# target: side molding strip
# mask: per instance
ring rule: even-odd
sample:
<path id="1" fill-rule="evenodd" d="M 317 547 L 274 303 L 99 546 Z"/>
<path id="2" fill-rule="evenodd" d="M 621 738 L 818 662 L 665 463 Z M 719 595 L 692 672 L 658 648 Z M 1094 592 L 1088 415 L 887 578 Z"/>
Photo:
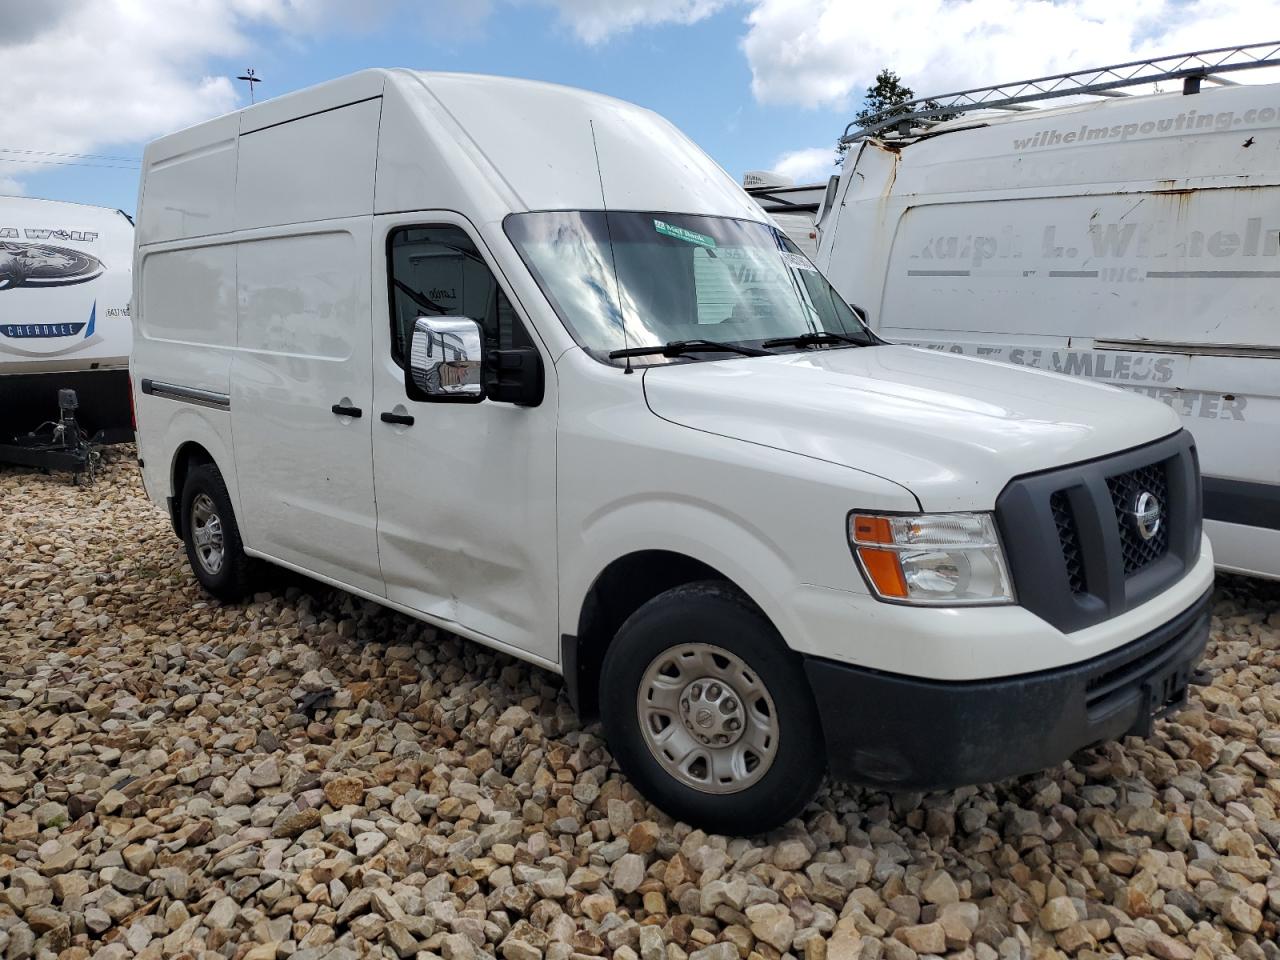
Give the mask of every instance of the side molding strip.
<path id="1" fill-rule="evenodd" d="M 230 410 L 230 395 L 213 391 L 156 381 L 149 379 L 142 379 L 140 384 L 143 394 L 189 403 L 200 406 L 223 410 Z"/>
<path id="2" fill-rule="evenodd" d="M 1206 519 L 1280 531 L 1280 485 L 1207 476 L 1202 477 L 1204 496 L 1204 514 Z"/>

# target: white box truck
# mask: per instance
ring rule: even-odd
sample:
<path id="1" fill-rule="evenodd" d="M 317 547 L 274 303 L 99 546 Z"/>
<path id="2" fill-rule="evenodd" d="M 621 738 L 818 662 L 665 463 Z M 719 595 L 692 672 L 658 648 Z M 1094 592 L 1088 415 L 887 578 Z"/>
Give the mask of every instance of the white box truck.
<path id="1" fill-rule="evenodd" d="M 1177 411 L 1196 439 L 1204 473 L 1206 525 L 1221 569 L 1280 578 L 1280 84 L 1210 86 L 1238 65 L 1280 66 L 1280 43 L 1131 64 L 928 98 L 868 130 L 847 130 L 849 150 L 833 201 L 822 213 L 818 265 L 847 299 L 864 307 L 875 330 L 891 340 L 1088 378 L 1163 401 Z M 1122 79 L 1162 82 L 1171 93 L 1125 97 Z M 1095 93 L 1083 103 L 1054 107 L 1054 96 Z"/>
<path id="2" fill-rule="evenodd" d="M 1064 377 L 880 342 L 725 171 L 660 116 L 608 97 L 544 83 L 468 75 L 373 69 L 273 100 L 162 138 L 145 149 L 136 247 L 133 358 L 140 460 L 149 496 L 167 508 L 199 582 L 218 598 L 242 597 L 263 560 L 290 568 L 559 673 L 583 717 L 601 716 L 614 757 L 648 796 L 676 816 L 732 833 L 765 829 L 799 812 L 825 772 L 905 790 L 984 781 L 1057 764 L 1079 747 L 1149 729 L 1152 718 L 1180 704 L 1207 639 L 1213 562 L 1202 524 L 1194 443 L 1166 405 Z"/>
<path id="3" fill-rule="evenodd" d="M 0 446 L 58 416 L 60 389 L 75 389 L 80 405 L 75 417 L 88 435 L 101 434 L 109 442 L 132 438 L 127 366 L 132 332 L 129 314 L 134 225 L 122 210 L 24 197 L 0 196 Z"/>

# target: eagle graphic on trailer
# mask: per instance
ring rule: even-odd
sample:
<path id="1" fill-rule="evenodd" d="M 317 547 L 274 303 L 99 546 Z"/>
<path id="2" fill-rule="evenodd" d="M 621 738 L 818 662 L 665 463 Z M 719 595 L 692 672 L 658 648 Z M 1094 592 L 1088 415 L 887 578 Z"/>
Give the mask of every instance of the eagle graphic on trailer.
<path id="1" fill-rule="evenodd" d="M 0 444 L 23 435 L 58 416 L 58 390 L 74 389 L 79 399 L 78 421 L 89 435 L 101 433 L 106 441 L 129 439 L 132 435 L 127 369 L 132 336 L 130 319 L 133 225 L 126 213 L 110 208 L 21 197 L 0 197 Z"/>

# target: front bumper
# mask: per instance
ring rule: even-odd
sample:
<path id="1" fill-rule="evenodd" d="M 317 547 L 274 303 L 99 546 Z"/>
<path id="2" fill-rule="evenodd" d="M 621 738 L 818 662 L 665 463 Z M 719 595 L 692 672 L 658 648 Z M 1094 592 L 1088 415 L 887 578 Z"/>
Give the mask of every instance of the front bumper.
<path id="1" fill-rule="evenodd" d="M 1210 593 L 1206 592 L 1194 604 L 1154 631 L 1108 653 L 1066 667 L 992 680 L 956 682 L 929 680 L 855 667 L 818 657 L 806 657 L 805 668 L 821 715 L 830 772 L 838 778 L 894 789 L 937 790 L 993 781 L 1054 766 L 1081 748 L 1131 734 L 1148 735 L 1152 719 L 1183 705 L 1189 676 L 1203 654 L 1208 640 Z"/>

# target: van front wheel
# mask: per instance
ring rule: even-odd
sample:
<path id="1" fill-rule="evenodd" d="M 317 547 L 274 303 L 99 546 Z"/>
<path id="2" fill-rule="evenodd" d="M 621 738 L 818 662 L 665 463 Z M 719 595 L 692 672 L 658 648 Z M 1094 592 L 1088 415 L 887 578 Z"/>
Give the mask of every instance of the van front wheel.
<path id="1" fill-rule="evenodd" d="M 194 467 L 187 475 L 181 497 L 181 511 L 183 534 L 189 564 L 197 579 L 205 590 L 216 598 L 228 602 L 239 601 L 249 592 L 253 561 L 244 553 L 238 528 L 224 480 L 215 465 L 208 463 Z"/>
<path id="2" fill-rule="evenodd" d="M 798 814 L 816 791 L 826 766 L 819 718 L 801 663 L 766 618 L 747 598 L 727 583 L 709 581 L 676 587 L 649 601 L 625 622 L 607 651 L 601 674 L 599 703 L 610 748 L 623 770 L 650 800 L 673 816 L 720 833 L 751 834 L 774 828 Z"/>

